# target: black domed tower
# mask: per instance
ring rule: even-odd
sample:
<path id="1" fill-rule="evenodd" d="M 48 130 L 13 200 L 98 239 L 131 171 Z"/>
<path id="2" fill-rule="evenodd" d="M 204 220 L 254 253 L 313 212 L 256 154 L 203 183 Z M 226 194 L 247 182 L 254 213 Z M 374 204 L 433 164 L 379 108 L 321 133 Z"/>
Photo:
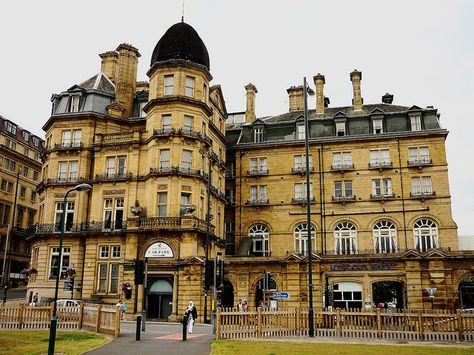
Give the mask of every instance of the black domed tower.
<path id="1" fill-rule="evenodd" d="M 183 22 L 181 22 L 171 26 L 157 44 L 153 52 L 151 60 L 151 67 L 157 62 L 161 62 L 174 59 L 180 59 L 189 61 L 196 64 L 200 64 L 204 66 L 209 70 L 210 66 L 208 51 L 203 41 L 193 27 Z"/>
<path id="2" fill-rule="evenodd" d="M 184 117 L 186 110 L 193 119 L 193 126 L 199 131 L 208 126 L 207 121 L 212 113 L 209 100 L 209 83 L 212 79 L 210 72 L 210 63 L 208 51 L 203 41 L 193 27 L 186 23 L 180 22 L 169 28 L 156 45 L 151 58 L 150 68 L 147 74 L 150 80 L 149 102 L 145 109 L 147 113 L 147 129 L 150 134 L 155 130 L 162 130 L 170 125 L 166 121 L 163 126 L 161 117 L 172 109 L 172 128 L 178 129 L 183 127 L 185 118 Z"/>

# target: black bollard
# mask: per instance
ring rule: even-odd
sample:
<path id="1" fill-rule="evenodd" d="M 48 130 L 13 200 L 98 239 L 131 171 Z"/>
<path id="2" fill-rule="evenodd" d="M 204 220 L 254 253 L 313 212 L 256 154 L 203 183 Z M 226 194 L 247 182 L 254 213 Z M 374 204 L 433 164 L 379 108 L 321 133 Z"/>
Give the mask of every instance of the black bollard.
<path id="1" fill-rule="evenodd" d="M 181 322 L 183 326 L 182 340 L 185 341 L 187 340 L 187 323 L 188 317 L 185 315 L 182 320 Z"/>
<path id="2" fill-rule="evenodd" d="M 136 321 L 136 341 L 140 341 L 141 329 L 142 316 L 140 315 L 138 315 Z"/>

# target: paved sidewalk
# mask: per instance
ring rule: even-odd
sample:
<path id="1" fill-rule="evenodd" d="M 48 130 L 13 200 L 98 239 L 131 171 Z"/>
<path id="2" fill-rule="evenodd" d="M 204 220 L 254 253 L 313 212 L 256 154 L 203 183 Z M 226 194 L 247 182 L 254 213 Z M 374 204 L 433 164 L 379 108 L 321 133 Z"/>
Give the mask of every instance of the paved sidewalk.
<path id="1" fill-rule="evenodd" d="M 109 343 L 101 347 L 86 353 L 91 355 L 110 354 L 126 354 L 133 355 L 150 354 L 158 352 L 165 354 L 205 355 L 209 355 L 211 350 L 211 343 L 213 339 L 212 328 L 206 325 L 194 325 L 193 334 L 190 334 L 187 341 L 182 341 L 182 324 L 158 323 L 146 322 L 146 331 L 141 333 L 141 341 L 135 341 L 135 322 L 122 322 L 121 329 L 121 335 Z"/>

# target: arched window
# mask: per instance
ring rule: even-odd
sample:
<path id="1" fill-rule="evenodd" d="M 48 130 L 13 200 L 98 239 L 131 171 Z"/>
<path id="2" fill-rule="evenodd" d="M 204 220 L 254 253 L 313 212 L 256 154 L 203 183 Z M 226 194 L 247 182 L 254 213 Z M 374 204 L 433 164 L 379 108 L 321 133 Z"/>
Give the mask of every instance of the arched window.
<path id="1" fill-rule="evenodd" d="M 294 230 L 295 247 L 295 251 L 300 254 L 305 255 L 307 255 L 308 244 L 307 239 L 308 241 L 307 235 L 308 237 L 307 230 L 307 224 L 305 223 L 301 223 L 296 226 Z M 311 225 L 311 241 L 312 249 L 314 252 L 315 248 L 315 229 L 313 225 Z"/>
<path id="2" fill-rule="evenodd" d="M 353 223 L 349 222 L 339 222 L 335 227 L 334 233 L 335 245 L 335 254 L 355 254 L 357 251 L 357 232 L 356 228 Z"/>
<path id="3" fill-rule="evenodd" d="M 438 246 L 438 231 L 436 223 L 434 221 L 427 219 L 420 219 L 415 222 L 414 227 L 414 242 L 415 248 L 422 252 L 437 248 Z"/>
<path id="4" fill-rule="evenodd" d="M 255 224 L 250 228 L 249 232 L 249 236 L 252 240 L 252 251 L 253 255 L 258 256 L 269 256 L 269 231 L 267 226 L 263 224 Z"/>
<path id="5" fill-rule="evenodd" d="M 396 228 L 393 222 L 386 220 L 381 220 L 374 225 L 373 231 L 374 245 L 374 249 L 376 253 L 392 253 L 396 252 L 397 248 L 396 239 Z"/>

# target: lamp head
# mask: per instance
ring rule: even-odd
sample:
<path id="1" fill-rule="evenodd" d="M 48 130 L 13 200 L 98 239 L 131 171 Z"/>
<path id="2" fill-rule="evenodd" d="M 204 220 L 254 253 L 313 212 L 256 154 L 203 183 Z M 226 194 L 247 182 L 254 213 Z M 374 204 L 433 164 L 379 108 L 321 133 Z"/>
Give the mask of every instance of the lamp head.
<path id="1" fill-rule="evenodd" d="M 90 184 L 84 183 L 82 183 L 80 184 L 76 186 L 75 186 L 74 190 L 81 191 L 88 191 L 92 189 L 92 186 Z"/>

